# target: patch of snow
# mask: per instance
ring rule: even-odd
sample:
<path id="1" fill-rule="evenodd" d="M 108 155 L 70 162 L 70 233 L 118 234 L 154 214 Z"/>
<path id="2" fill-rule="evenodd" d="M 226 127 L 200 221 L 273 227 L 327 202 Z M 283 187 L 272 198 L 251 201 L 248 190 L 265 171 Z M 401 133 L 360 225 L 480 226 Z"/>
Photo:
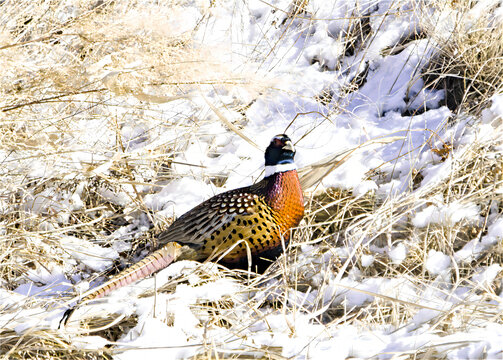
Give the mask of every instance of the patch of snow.
<path id="1" fill-rule="evenodd" d="M 140 356 L 146 356 L 150 359 L 180 359 L 192 357 L 200 350 L 200 344 L 198 340 L 190 338 L 178 328 L 168 326 L 160 320 L 155 318 L 147 318 L 132 329 L 124 336 L 120 340 L 121 345 L 118 347 L 119 353 L 115 355 L 115 359 L 125 360 L 132 359 L 136 360 Z"/>
<path id="2" fill-rule="evenodd" d="M 448 225 L 452 225 L 462 221 L 466 221 L 469 223 L 477 223 L 480 219 L 480 209 L 476 204 L 470 203 L 463 203 L 459 201 L 455 201 L 448 204 L 430 205 L 417 213 L 412 220 L 412 222 L 415 226 L 420 228 L 425 227 L 431 224 Z"/>
<path id="3" fill-rule="evenodd" d="M 487 234 L 483 236 L 481 240 L 477 238 L 470 241 L 466 244 L 461 249 L 456 252 L 454 256 L 457 262 L 469 262 L 478 259 L 482 254 L 493 246 L 500 241 L 503 237 L 503 218 L 496 218 L 488 227 Z"/>
<path id="4" fill-rule="evenodd" d="M 399 244 L 391 248 L 391 249 L 388 253 L 389 256 L 393 264 L 401 264 L 405 259 L 407 255 L 408 250 L 406 246 L 402 243 L 399 243 Z"/>
<path id="5" fill-rule="evenodd" d="M 479 270 L 476 274 L 472 275 L 471 280 L 481 287 L 489 287 L 499 273 L 502 271 L 503 267 L 499 264 L 493 264 L 484 269 L 479 269 Z"/>
<path id="6" fill-rule="evenodd" d="M 54 296 L 59 294 L 72 288 L 72 284 L 67 279 L 65 275 L 58 269 L 53 272 L 49 272 L 45 267 L 39 267 L 35 270 L 31 270 L 26 274 L 32 282 L 23 284 L 17 287 L 14 291 L 17 293 L 27 296 Z M 43 286 L 36 286 L 35 283 L 44 284 Z"/>
<path id="7" fill-rule="evenodd" d="M 102 247 L 85 240 L 80 239 L 70 236 L 62 236 L 60 241 L 62 247 L 71 257 L 80 261 L 94 271 L 102 271 L 112 266 L 113 265 L 113 261 L 119 257 L 117 251 L 112 248 Z"/>
<path id="8" fill-rule="evenodd" d="M 75 336 L 72 340 L 72 345 L 76 347 L 78 349 L 82 349 L 89 350 L 96 349 L 96 350 L 104 347 L 110 344 L 110 342 L 102 337 L 100 336 Z"/>
<path id="9" fill-rule="evenodd" d="M 362 196 L 371 191 L 374 191 L 378 189 L 378 188 L 377 184 L 373 181 L 369 180 L 361 182 L 353 188 L 353 194 L 357 197 L 358 197 Z"/>
<path id="10" fill-rule="evenodd" d="M 425 266 L 427 271 L 432 275 L 438 275 L 442 273 L 446 270 L 451 266 L 451 258 L 443 253 L 442 252 L 430 249 L 428 253 L 428 256 L 426 260 Z"/>
<path id="11" fill-rule="evenodd" d="M 361 264 L 363 267 L 367 267 L 371 266 L 374 262 L 374 256 L 372 255 L 367 255 L 365 254 L 360 257 Z"/>
<path id="12" fill-rule="evenodd" d="M 187 177 L 185 177 L 178 180 L 172 181 L 159 192 L 155 194 L 145 196 L 144 201 L 147 206 L 153 210 L 158 211 L 158 213 L 167 217 L 175 215 L 178 217 L 197 205 L 215 194 L 215 190 L 212 186 L 200 181 Z"/>
<path id="13" fill-rule="evenodd" d="M 499 218 L 494 219 L 487 229 L 487 234 L 482 237 L 481 242 L 482 244 L 486 246 L 490 246 L 495 244 L 503 240 L 503 217 L 499 217 Z"/>

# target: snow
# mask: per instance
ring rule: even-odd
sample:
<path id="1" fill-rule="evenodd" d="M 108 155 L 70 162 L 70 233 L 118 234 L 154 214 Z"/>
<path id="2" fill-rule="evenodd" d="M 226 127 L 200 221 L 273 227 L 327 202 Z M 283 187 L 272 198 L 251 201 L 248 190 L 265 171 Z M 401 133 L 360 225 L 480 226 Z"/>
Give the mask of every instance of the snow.
<path id="1" fill-rule="evenodd" d="M 114 249 L 102 247 L 96 244 L 93 244 L 71 236 L 65 236 L 61 238 L 61 247 L 75 259 L 79 260 L 88 267 L 96 271 L 102 271 L 112 266 L 114 259 L 118 258 L 119 254 Z"/>
<path id="2" fill-rule="evenodd" d="M 50 272 L 43 268 L 39 268 L 29 272 L 25 275 L 33 282 L 23 284 L 17 287 L 14 292 L 28 296 L 53 296 L 70 289 L 72 284 L 66 279 L 65 274 L 58 269 L 54 272 Z M 43 286 L 36 286 L 35 283 L 43 283 Z"/>
<path id="3" fill-rule="evenodd" d="M 503 218 L 501 217 L 493 220 L 491 224 L 489 225 L 487 230 L 487 234 L 482 237 L 481 242 L 482 244 L 487 245 L 487 246 L 492 245 L 503 239 Z"/>
<path id="4" fill-rule="evenodd" d="M 427 257 L 425 265 L 428 272 L 432 275 L 437 275 L 442 273 L 451 266 L 451 258 L 440 251 L 436 251 L 431 248 L 428 253 L 428 257 Z"/>
<path id="5" fill-rule="evenodd" d="M 495 278 L 503 269 L 503 267 L 499 264 L 493 264 L 485 269 L 479 270 L 479 272 L 473 275 L 471 279 L 472 281 L 482 287 L 486 287 L 491 285 Z"/>
<path id="6" fill-rule="evenodd" d="M 399 244 L 391 248 L 389 252 L 389 255 L 392 261 L 392 263 L 396 264 L 400 264 L 406 258 L 407 254 L 407 250 L 406 246 L 402 243 Z"/>
<path id="7" fill-rule="evenodd" d="M 180 359 L 193 357 L 196 353 L 197 345 L 196 341 L 191 341 L 183 331 L 177 327 L 167 327 L 161 320 L 154 318 L 146 318 L 145 322 L 130 330 L 123 340 L 119 351 L 125 351 L 121 354 L 119 353 L 116 358 L 121 360 L 132 359 L 136 359 L 140 356 L 147 356 L 152 359 L 163 358 Z M 184 309 L 181 309 L 182 314 Z M 124 350 L 132 349 L 128 351 Z"/>
<path id="8" fill-rule="evenodd" d="M 367 267 L 371 266 L 373 264 L 374 260 L 374 256 L 372 255 L 362 255 L 360 259 L 362 266 Z"/>
<path id="9" fill-rule="evenodd" d="M 458 261 L 468 262 L 479 258 L 482 256 L 483 252 L 489 250 L 491 246 L 495 244 L 503 238 L 503 233 L 501 232 L 503 229 L 503 219 L 498 217 L 488 228 L 488 233 L 480 239 L 474 239 L 470 241 L 459 250 L 455 254 L 455 259 Z"/>
<path id="10" fill-rule="evenodd" d="M 455 224 L 463 220 L 470 223 L 477 223 L 480 219 L 480 210 L 476 204 L 470 203 L 464 204 L 455 200 L 455 202 L 448 204 L 431 205 L 416 214 L 412 221 L 416 227 L 425 227 L 431 224 L 450 225 Z"/>
<path id="11" fill-rule="evenodd" d="M 146 279 L 111 293 L 104 299 L 78 307 L 68 327 L 57 331 L 63 336 L 76 332 L 68 340 L 76 349 L 99 349 L 111 344 L 115 359 L 182 359 L 211 354 L 245 355 L 268 358 L 270 348 L 277 348 L 282 357 L 301 359 L 391 358 L 419 354 L 432 348 L 449 358 L 497 358 L 503 350 L 503 325 L 497 320 L 466 320 L 457 311 L 479 301 L 487 314 L 502 304 L 502 294 L 493 293 L 501 281 L 502 264 L 481 265 L 468 281 L 456 283 L 459 270 L 493 250 L 503 240 L 503 217 L 496 201 L 485 215 L 484 204 L 446 194 L 430 195 L 433 188 L 448 181 L 460 160 L 471 151 L 473 143 L 497 140 L 502 131 L 503 95 L 496 95 L 478 119 L 469 115 L 448 126 L 454 114 L 443 104 L 444 91 L 425 88 L 420 71 L 439 50 L 431 38 L 408 41 L 399 52 L 396 44 L 416 34 L 423 24 L 410 1 L 373 0 L 361 1 L 308 1 L 306 11 L 295 19 L 288 17 L 291 0 L 239 2 L 182 1 L 171 11 L 158 12 L 153 3 L 141 0 L 142 8 L 128 13 L 123 22 L 132 23 L 140 36 L 153 32 L 167 39 L 190 33 L 195 48 L 211 47 L 213 59 L 242 75 L 257 88 L 236 82 L 231 88 L 202 84 L 183 98 L 146 105 L 134 94 L 120 93 L 120 74 L 145 66 L 140 59 L 119 67 L 111 54 L 86 67 L 87 76 L 115 93 L 108 101 L 121 125 L 103 122 L 97 107 L 90 117 L 75 115 L 72 136 L 63 133 L 60 140 L 71 150 L 56 161 L 42 157 L 26 160 L 18 153 L 0 155 L 7 160 L 2 171 L 27 169 L 30 180 L 53 177 L 78 184 L 74 187 L 48 187 L 24 193 L 19 208 L 34 218 L 45 217 L 38 230 L 59 232 L 61 264 L 46 268 L 35 263 L 12 292 L 0 287 L 0 322 L 21 335 L 34 328 L 56 330 L 63 312 L 75 299 L 62 299 L 60 294 L 83 292 L 106 278 L 92 276 L 108 269 L 150 229 L 179 216 L 216 193 L 253 183 L 263 175 L 263 153 L 220 121 L 208 102 L 218 107 L 235 127 L 264 150 L 273 135 L 287 131 L 297 148 L 296 162 L 299 169 L 345 149 L 359 148 L 316 187 L 316 192 L 331 187 L 351 191 L 353 197 L 376 196 L 379 204 L 395 202 L 411 210 L 397 221 L 391 211 L 384 221 L 366 222 L 364 235 L 351 227 L 324 240 L 331 246 L 325 253 L 316 252 L 321 243 L 299 245 L 296 262 L 288 265 L 287 275 L 251 284 L 220 271 L 216 265 L 182 260 Z M 62 230 L 80 226 L 73 214 L 85 212 L 88 181 L 82 174 L 91 174 L 100 180 L 113 178 L 123 162 L 139 168 L 134 177 L 96 187 L 100 199 L 126 209 L 128 223 L 109 233 L 92 233 L 85 240 Z M 134 315 L 137 321 L 113 343 L 102 337 L 78 333 L 78 320 L 110 315 L 120 318 Z M 482 229 L 487 220 L 487 230 L 447 249 L 427 249 L 422 236 L 430 230 L 467 226 Z M 350 52 L 344 39 L 361 25 L 354 22 L 357 17 L 367 18 L 374 37 Z M 363 250 L 376 230 L 390 220 L 388 243 L 380 247 L 373 243 Z M 433 15 L 447 38 L 453 27 L 454 9 Z M 147 161 L 169 154 L 168 176 L 145 165 Z M 399 273 L 419 250 L 424 259 L 410 274 Z M 405 231 L 397 240 L 394 228 L 407 218 L 413 225 L 412 235 Z M 71 0 L 58 17 L 70 20 L 79 13 Z M 382 265 L 382 256 L 389 260 L 387 276 L 373 276 L 373 268 Z M 451 153 L 445 160 L 430 150 L 453 144 Z M 469 14 L 476 19 L 491 1 L 479 1 Z M 370 140 L 398 136 L 394 141 L 359 147 Z M 47 253 L 50 248 L 36 236 L 29 243 Z M 432 282 L 415 282 L 412 275 L 423 270 Z M 352 80 L 367 73 L 365 81 L 356 88 Z M 9 212 L 7 202 L 0 196 L 0 212 Z M 343 270 L 335 269 L 336 258 L 349 265 Z M 114 218 L 112 206 L 101 214 L 103 218 Z M 318 98 L 323 92 L 332 94 L 324 105 Z M 420 171 L 423 179 L 414 185 L 413 172 Z M 309 274 L 298 283 L 287 276 Z M 495 144 L 495 161 L 503 146 Z M 483 291 L 492 295 L 490 301 L 478 293 Z M 124 151 L 116 150 L 119 137 Z M 501 8 L 494 18 L 503 18 Z M 244 104 L 239 112 L 233 104 Z M 442 334 L 443 326 L 453 331 Z M 150 294 L 165 286 L 168 290 Z M 46 131 L 60 132 L 57 126 Z"/>
<path id="12" fill-rule="evenodd" d="M 175 215 L 180 216 L 206 199 L 215 194 L 214 188 L 212 186 L 188 177 L 186 177 L 179 180 L 172 181 L 158 193 L 151 195 L 147 195 L 145 198 L 145 204 L 153 210 L 167 217 Z M 173 200 L 173 194 L 179 194 L 176 200 Z"/>

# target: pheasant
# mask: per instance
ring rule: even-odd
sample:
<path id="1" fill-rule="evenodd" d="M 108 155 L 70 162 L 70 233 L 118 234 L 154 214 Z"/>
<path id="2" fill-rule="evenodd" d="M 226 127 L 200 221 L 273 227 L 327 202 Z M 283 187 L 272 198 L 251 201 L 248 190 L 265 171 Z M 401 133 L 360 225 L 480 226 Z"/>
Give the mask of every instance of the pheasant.
<path id="1" fill-rule="evenodd" d="M 205 201 L 181 216 L 165 231 L 158 236 L 158 249 L 137 263 L 126 269 L 102 285 L 89 291 L 79 302 L 83 302 L 103 297 L 115 289 L 128 285 L 166 267 L 175 260 L 188 259 L 202 261 L 207 259 L 214 260 L 230 268 L 245 268 L 249 266 L 261 272 L 282 253 L 284 247 L 288 244 L 291 234 L 290 229 L 298 225 L 304 214 L 303 194 L 294 162 L 295 150 L 290 138 L 284 133 L 273 137 L 265 152 L 265 176 L 261 181 L 253 185 L 232 190 L 219 194 Z M 69 309 L 62 320 L 66 322 L 73 309 Z"/>

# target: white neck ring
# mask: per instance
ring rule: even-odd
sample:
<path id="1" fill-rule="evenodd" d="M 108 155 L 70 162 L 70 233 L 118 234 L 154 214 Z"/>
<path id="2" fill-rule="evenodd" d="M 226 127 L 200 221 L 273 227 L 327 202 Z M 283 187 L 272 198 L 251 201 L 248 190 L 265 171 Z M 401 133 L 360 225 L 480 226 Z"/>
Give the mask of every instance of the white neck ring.
<path id="1" fill-rule="evenodd" d="M 298 169 L 297 168 L 295 164 L 296 163 L 285 163 L 287 164 L 270 165 L 266 165 L 265 168 L 265 173 L 264 177 L 267 177 L 272 175 L 276 173 L 289 171 Z"/>

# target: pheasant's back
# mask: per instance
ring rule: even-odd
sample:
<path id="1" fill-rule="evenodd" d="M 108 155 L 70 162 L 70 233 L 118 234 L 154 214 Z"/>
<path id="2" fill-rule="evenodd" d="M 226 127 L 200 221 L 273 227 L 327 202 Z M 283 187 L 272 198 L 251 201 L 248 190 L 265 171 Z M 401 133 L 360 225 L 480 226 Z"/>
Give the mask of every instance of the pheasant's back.
<path id="1" fill-rule="evenodd" d="M 200 260 L 208 258 L 220 261 L 230 267 L 247 267 L 249 254 L 253 259 L 256 265 L 258 258 L 273 259 L 282 252 L 283 244 L 287 245 L 290 238 L 290 229 L 298 225 L 304 214 L 304 209 L 302 192 L 296 171 L 292 170 L 271 175 L 255 185 L 226 192 L 215 196 L 201 204 L 182 216 L 158 238 L 161 244 L 174 241 L 188 245 L 195 250 L 192 257 Z"/>

